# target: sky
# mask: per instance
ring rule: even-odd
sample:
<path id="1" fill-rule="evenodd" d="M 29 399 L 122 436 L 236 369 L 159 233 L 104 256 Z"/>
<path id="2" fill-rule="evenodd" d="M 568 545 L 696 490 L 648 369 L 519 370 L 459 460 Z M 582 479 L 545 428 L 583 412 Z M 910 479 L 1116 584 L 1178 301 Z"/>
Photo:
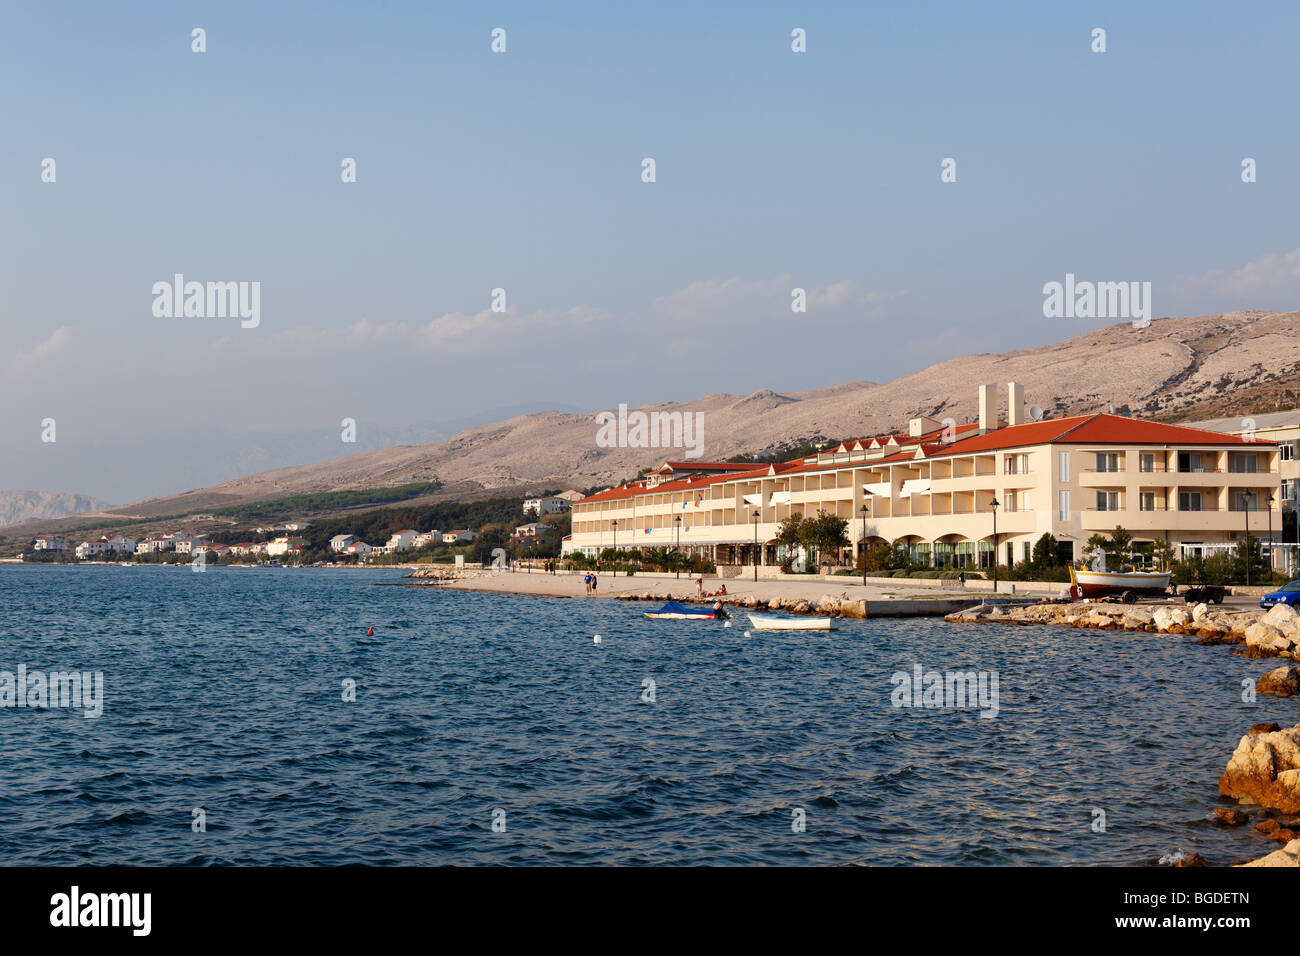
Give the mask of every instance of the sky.
<path id="1" fill-rule="evenodd" d="M 959 355 L 1034 347 L 1117 321 L 1044 316 L 1044 283 L 1066 279 L 1151 282 L 1153 318 L 1247 309 L 1295 310 L 1300 302 L 1300 143 L 1293 95 L 1300 6 L 1293 3 L 663 3 L 245 3 L 11 4 L 0 37 L 0 489 L 70 490 L 118 503 L 208 485 L 256 470 L 448 436 L 458 428 L 532 410 L 588 411 L 768 388 L 789 392 L 860 380 L 885 381 Z M 153 286 L 180 273 L 190 282 L 260 282 L 259 318 L 157 316 Z M 356 444 L 340 442 L 343 418 L 356 420 Z M 807 311 L 792 312 L 792 289 L 806 290 Z M 792 30 L 805 30 L 806 52 L 793 52 Z M 1255 160 L 1255 182 L 1242 182 L 1243 159 Z M 343 182 L 343 160 L 355 160 L 355 182 Z M 1105 52 L 1093 52 L 1095 28 L 1105 29 Z M 193 29 L 204 30 L 205 52 L 193 52 Z M 491 50 L 496 28 L 505 30 L 505 52 Z M 643 181 L 643 159 L 655 160 L 654 182 Z M 492 311 L 494 289 L 504 290 L 504 312 Z"/>

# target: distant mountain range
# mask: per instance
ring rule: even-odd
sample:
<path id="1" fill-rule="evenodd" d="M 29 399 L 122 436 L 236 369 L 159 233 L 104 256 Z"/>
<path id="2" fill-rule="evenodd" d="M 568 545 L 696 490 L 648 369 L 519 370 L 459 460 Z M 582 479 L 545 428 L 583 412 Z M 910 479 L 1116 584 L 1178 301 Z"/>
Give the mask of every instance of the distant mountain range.
<path id="1" fill-rule="evenodd" d="M 0 491 L 0 527 L 36 520 L 42 520 L 99 511 L 109 507 L 107 503 L 86 495 L 58 492 L 24 490 L 20 491 Z"/>
<path id="2" fill-rule="evenodd" d="M 1161 319 L 1140 330 L 1128 322 L 1074 336 L 1056 344 L 1001 354 L 978 354 L 943 362 L 885 383 L 857 382 L 786 394 L 764 388 L 745 396 L 716 393 L 686 403 L 643 406 L 642 411 L 702 413 L 704 459 L 713 460 L 782 450 L 810 442 L 854 438 L 905 428 L 909 418 L 923 415 L 966 422 L 977 418 L 976 385 L 996 382 L 1003 403 L 1008 380 L 1024 385 L 1026 402 L 1050 417 L 1108 410 L 1172 422 L 1292 408 L 1300 404 L 1300 314 L 1252 311 L 1183 319 Z M 111 509 L 110 515 L 134 518 L 179 514 L 306 493 L 440 480 L 444 487 L 435 497 L 468 499 L 549 488 L 584 488 L 611 484 L 659 462 L 684 458 L 683 449 L 601 447 L 593 408 L 588 414 L 541 412 L 468 428 L 443 441 L 373 450 L 322 462 L 261 472 L 206 488 Z M 869 350 L 869 335 L 838 347 Z M 816 361 L 815 347 L 805 357 L 792 349 L 790 362 Z"/>

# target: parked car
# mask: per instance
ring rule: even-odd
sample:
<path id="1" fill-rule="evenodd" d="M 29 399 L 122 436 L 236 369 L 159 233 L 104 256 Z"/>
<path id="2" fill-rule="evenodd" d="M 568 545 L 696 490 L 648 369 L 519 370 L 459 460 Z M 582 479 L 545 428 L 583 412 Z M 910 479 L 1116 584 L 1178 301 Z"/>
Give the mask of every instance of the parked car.
<path id="1" fill-rule="evenodd" d="M 1280 589 L 1269 593 L 1263 596 L 1259 603 L 1261 608 L 1268 608 L 1278 604 L 1286 604 L 1294 607 L 1300 604 L 1300 578 L 1289 582 Z"/>

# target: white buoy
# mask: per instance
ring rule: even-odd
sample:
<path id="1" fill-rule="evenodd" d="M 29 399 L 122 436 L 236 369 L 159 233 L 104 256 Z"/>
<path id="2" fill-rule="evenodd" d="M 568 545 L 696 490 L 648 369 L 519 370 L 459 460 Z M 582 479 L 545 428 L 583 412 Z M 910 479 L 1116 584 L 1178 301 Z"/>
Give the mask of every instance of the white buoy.
<path id="1" fill-rule="evenodd" d="M 594 645 L 598 646 L 602 644 L 602 639 L 600 635 L 596 634 L 593 640 Z"/>
<path id="2" fill-rule="evenodd" d="M 751 632 L 747 630 L 744 632 L 744 636 L 747 638 L 751 637 Z"/>
<path id="3" fill-rule="evenodd" d="M 732 625 L 730 621 L 725 621 L 724 624 L 724 628 L 728 628 Z"/>

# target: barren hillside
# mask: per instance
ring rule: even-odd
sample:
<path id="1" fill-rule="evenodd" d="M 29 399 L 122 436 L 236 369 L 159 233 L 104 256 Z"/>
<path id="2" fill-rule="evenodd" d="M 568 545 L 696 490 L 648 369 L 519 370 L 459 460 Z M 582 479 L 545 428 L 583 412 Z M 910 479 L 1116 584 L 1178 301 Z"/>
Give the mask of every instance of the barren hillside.
<path id="1" fill-rule="evenodd" d="M 1104 409 L 1107 404 L 1139 416 L 1172 420 L 1289 407 L 1300 389 L 1300 313 L 1238 312 L 1208 317 L 1158 320 L 1144 330 L 1124 323 L 1071 338 L 1057 344 L 1003 354 L 977 354 L 945 362 L 887 383 L 857 382 L 801 393 L 777 393 L 765 388 L 745 396 L 713 394 L 682 404 L 646 406 L 645 411 L 703 412 L 703 456 L 718 460 L 820 438 L 835 439 L 866 435 L 899 427 L 918 414 L 968 421 L 975 418 L 975 385 L 996 382 L 1005 401 L 1005 382 L 1023 383 L 1027 401 L 1053 416 Z M 489 493 L 549 487 L 585 487 L 617 481 L 664 459 L 684 457 L 679 449 L 598 447 L 593 415 L 537 413 L 463 431 L 445 442 L 419 446 L 400 446 L 303 466 L 263 472 L 204 489 L 112 509 L 108 515 L 137 516 L 172 514 L 296 494 L 440 479 L 446 487 L 439 497 L 474 497 Z"/>

